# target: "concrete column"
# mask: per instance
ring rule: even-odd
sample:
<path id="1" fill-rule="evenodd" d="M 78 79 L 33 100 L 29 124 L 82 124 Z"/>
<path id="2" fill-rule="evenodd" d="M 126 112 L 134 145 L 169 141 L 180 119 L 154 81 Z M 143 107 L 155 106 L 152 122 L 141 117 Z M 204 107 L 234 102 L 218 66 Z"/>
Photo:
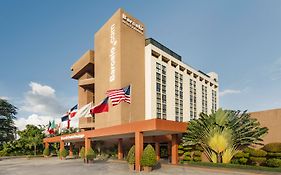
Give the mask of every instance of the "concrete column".
<path id="1" fill-rule="evenodd" d="M 139 131 L 135 132 L 135 170 L 137 171 L 141 171 L 141 167 L 140 162 L 143 150 L 143 132 L 137 132 Z"/>
<path id="2" fill-rule="evenodd" d="M 73 145 L 74 144 L 70 143 L 69 150 L 69 156 L 71 156 L 72 158 L 73 154 Z"/>
<path id="3" fill-rule="evenodd" d="M 158 162 L 160 159 L 160 146 L 159 142 L 155 142 L 155 146 L 156 158 Z"/>
<path id="4" fill-rule="evenodd" d="M 178 164 L 178 144 L 177 139 L 178 135 L 176 134 L 172 134 L 172 159 L 171 163 L 174 164 Z"/>
<path id="5" fill-rule="evenodd" d="M 49 143 L 47 142 L 45 142 L 44 145 L 45 148 L 49 148 Z"/>
<path id="6" fill-rule="evenodd" d="M 61 140 L 60 143 L 60 159 L 62 159 L 61 151 L 64 149 L 64 141 Z"/>
<path id="7" fill-rule="evenodd" d="M 85 152 L 86 154 L 88 150 L 91 146 L 91 139 L 89 138 L 85 138 Z"/>
<path id="8" fill-rule="evenodd" d="M 119 160 L 123 159 L 123 150 L 122 146 L 123 140 L 121 137 L 119 140 L 118 138 L 118 158 Z"/>

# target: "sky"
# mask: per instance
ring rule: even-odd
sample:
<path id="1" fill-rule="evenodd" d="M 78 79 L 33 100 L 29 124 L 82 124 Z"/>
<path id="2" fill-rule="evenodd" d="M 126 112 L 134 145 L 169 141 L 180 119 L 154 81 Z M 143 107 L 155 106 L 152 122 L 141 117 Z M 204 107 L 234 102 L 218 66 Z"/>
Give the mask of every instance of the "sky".
<path id="1" fill-rule="evenodd" d="M 184 62 L 207 73 L 213 71 L 219 73 L 220 107 L 227 109 L 257 111 L 275 108 L 281 108 L 281 0 L 212 0 L 176 0 L 170 1 L 166 0 L 142 1 L 120 0 L 105 0 L 101 1 L 87 0 L 50 0 L 46 1 L 30 0 L 0 0 L 0 97 L 6 99 L 18 108 L 18 112 L 16 124 L 22 130 L 26 124 L 45 124 L 52 119 L 59 120 L 62 114 L 77 103 L 77 82 L 70 78 L 70 66 L 88 50 L 94 48 L 94 34 L 111 16 L 118 8 L 122 8 L 144 23 L 147 31 L 146 36 L 155 39 L 177 53 L 182 56 Z"/>

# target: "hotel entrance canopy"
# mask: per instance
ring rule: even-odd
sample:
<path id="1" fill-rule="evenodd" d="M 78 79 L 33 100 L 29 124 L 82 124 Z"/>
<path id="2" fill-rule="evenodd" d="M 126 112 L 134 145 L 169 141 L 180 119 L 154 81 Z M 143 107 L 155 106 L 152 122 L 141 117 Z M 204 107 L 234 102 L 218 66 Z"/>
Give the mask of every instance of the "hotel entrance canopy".
<path id="1" fill-rule="evenodd" d="M 117 138 L 119 141 L 124 138 L 135 138 L 135 161 L 136 169 L 140 171 L 140 160 L 142 153 L 143 149 L 144 137 L 152 136 L 156 137 L 158 136 L 171 135 L 172 148 L 172 164 L 177 164 L 178 158 L 177 156 L 178 152 L 178 134 L 184 133 L 187 128 L 187 123 L 182 122 L 178 122 L 166 120 L 156 119 L 146 120 L 140 121 L 119 125 L 103 128 L 92 130 L 58 136 L 47 138 L 46 137 L 43 141 L 47 147 L 49 143 L 61 142 L 61 150 L 64 145 L 64 142 L 78 142 L 85 141 L 85 149 L 87 150 L 90 146 L 92 140 L 104 140 Z M 121 147 L 121 142 L 118 145 L 118 156 L 122 152 Z M 158 139 L 157 142 L 162 141 Z"/>

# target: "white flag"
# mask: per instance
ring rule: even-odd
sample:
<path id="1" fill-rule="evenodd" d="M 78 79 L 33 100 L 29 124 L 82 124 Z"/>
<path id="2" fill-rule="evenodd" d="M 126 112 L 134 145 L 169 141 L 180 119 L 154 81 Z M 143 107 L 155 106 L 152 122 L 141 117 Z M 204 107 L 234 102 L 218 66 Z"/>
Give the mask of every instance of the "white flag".
<path id="1" fill-rule="evenodd" d="M 92 117 L 90 113 L 90 109 L 92 108 L 93 104 L 92 102 L 80 108 L 77 112 L 75 116 L 75 118 L 86 117 Z"/>

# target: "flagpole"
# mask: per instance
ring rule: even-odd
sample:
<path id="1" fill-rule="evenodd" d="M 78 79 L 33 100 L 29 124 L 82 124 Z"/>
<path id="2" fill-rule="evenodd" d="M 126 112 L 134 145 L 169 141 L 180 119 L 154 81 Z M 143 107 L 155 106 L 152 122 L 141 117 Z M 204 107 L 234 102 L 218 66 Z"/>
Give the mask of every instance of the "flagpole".
<path id="1" fill-rule="evenodd" d="M 132 102 L 132 84 L 130 84 L 130 103 L 131 101 L 130 105 Z M 131 110 L 131 104 L 130 106 L 130 117 L 129 121 L 130 119 L 129 123 L 131 123 L 132 116 L 131 115 L 132 115 Z"/>

